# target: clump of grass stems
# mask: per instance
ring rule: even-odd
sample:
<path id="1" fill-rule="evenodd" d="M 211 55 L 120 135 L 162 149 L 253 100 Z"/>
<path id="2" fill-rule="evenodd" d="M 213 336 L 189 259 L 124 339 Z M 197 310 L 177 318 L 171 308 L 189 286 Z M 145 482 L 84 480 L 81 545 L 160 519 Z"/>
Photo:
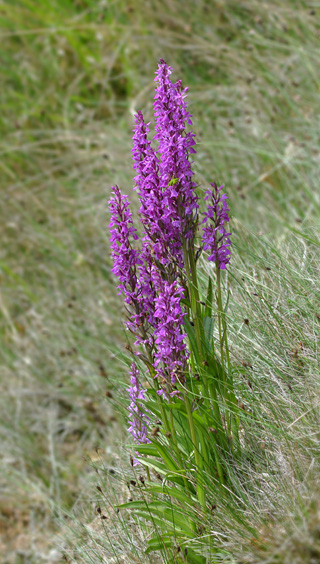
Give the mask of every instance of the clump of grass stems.
<path id="1" fill-rule="evenodd" d="M 282 241 L 254 235 L 237 223 L 233 231 L 233 257 L 228 271 L 230 293 L 228 326 L 231 361 L 241 414 L 241 454 L 230 470 L 231 483 L 235 496 L 229 499 L 217 492 L 216 485 L 208 480 L 206 484 L 208 496 L 214 498 L 214 505 L 206 517 L 207 527 L 214 539 L 216 551 L 209 561 L 226 562 L 235 564 L 271 562 L 307 562 L 312 564 L 317 545 L 319 473 L 318 410 L 319 394 L 318 390 L 319 370 L 317 355 L 317 336 L 319 332 L 317 285 L 319 274 L 319 254 L 317 246 L 289 234 Z M 121 458 L 114 461 L 114 472 L 102 462 L 94 465 L 98 474 L 95 507 L 100 506 L 103 515 L 110 515 L 109 521 L 97 517 L 100 527 L 87 526 L 82 540 L 73 538 L 75 562 L 158 562 L 165 563 L 182 556 L 185 543 L 177 540 L 170 553 L 145 554 L 152 533 L 163 537 L 162 528 L 155 522 L 139 518 L 134 511 L 117 513 L 113 508 L 120 502 L 148 502 L 148 478 L 142 467 L 130 467 L 127 462 L 129 456 L 128 447 L 123 445 Z M 195 504 L 184 505 L 184 513 L 200 527 L 204 525 L 204 517 Z M 151 473 L 161 503 L 160 491 L 165 492 L 169 485 L 162 476 Z M 203 530 L 198 538 L 194 537 L 192 545 L 196 552 L 204 548 L 208 540 Z M 123 393 L 118 408 L 125 414 L 128 403 L 125 379 L 122 385 Z M 207 280 L 208 266 L 204 260 L 200 270 L 200 283 Z M 117 357 L 127 366 L 130 362 L 130 357 L 119 350 Z M 173 513 L 177 507 L 174 498 L 170 498 Z M 308 233 L 318 242 L 317 233 L 313 230 Z M 304 254 L 305 264 L 300 260 Z"/>

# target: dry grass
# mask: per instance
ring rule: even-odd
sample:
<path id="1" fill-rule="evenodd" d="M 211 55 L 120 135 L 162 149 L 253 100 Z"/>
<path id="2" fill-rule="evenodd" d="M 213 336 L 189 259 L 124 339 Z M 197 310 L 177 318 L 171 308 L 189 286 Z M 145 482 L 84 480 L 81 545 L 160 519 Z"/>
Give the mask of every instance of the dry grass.
<path id="1" fill-rule="evenodd" d="M 245 2 L 226 1 L 148 2 L 101 1 L 19 0 L 2 3 L 0 12 L 2 77 L 1 155 L 0 266 L 1 454 L 5 470 L 1 477 L 1 557 L 6 564 L 57 562 L 61 557 L 55 547 L 55 537 L 63 513 L 81 505 L 91 513 L 95 510 L 87 501 L 94 475 L 84 458 L 102 448 L 108 464 L 113 464 L 114 438 L 124 438 L 121 416 L 104 396 L 106 390 L 116 397 L 119 381 L 125 377 L 123 361 L 115 352 L 125 339 L 121 331 L 122 306 L 110 274 L 106 209 L 110 186 L 116 183 L 129 193 L 132 186 L 130 156 L 132 112 L 140 108 L 150 115 L 156 59 L 163 56 L 190 87 L 190 99 L 199 144 L 195 167 L 202 185 L 213 179 L 224 181 L 230 194 L 235 218 L 256 232 L 272 234 L 280 241 L 287 223 L 306 230 L 319 218 L 319 132 L 317 126 L 320 88 L 315 66 L 319 57 L 319 22 L 317 8 L 300 1 Z"/>

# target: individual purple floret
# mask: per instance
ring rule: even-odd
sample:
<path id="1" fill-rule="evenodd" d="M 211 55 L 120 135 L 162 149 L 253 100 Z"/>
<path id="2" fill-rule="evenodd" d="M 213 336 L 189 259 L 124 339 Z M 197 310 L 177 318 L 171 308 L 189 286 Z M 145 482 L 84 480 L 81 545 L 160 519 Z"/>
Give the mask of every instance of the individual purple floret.
<path id="1" fill-rule="evenodd" d="M 186 336 L 182 331 L 183 319 L 186 314 L 182 310 L 180 303 L 184 296 L 184 289 L 175 282 L 171 283 L 158 277 L 158 296 L 155 301 L 155 311 L 154 316 L 158 321 L 154 333 L 156 347 L 154 368 L 156 369 L 156 374 L 161 388 L 158 394 L 166 397 L 169 389 L 171 395 L 177 393 L 171 390 L 180 374 L 182 376 L 185 369 L 186 362 L 189 357 L 184 340 Z"/>
<path id="2" fill-rule="evenodd" d="M 137 403 L 137 400 L 145 400 L 145 391 L 140 386 L 139 379 L 139 371 L 135 363 L 132 363 L 130 375 L 131 377 L 131 385 L 127 390 L 129 393 L 131 400 L 128 410 L 130 414 L 128 431 L 130 432 L 134 440 L 138 444 L 142 444 L 151 442 L 147 435 L 148 429 L 146 424 L 150 419 L 141 409 Z M 138 464 L 138 460 L 134 460 L 134 465 Z"/>
<path id="3" fill-rule="evenodd" d="M 228 213 L 230 210 L 227 203 L 228 198 L 226 194 L 222 193 L 223 185 L 218 188 L 217 187 L 216 183 L 211 183 L 212 189 L 208 189 L 206 192 L 205 200 L 211 199 L 212 205 L 209 205 L 205 214 L 202 224 L 211 220 L 212 224 L 203 228 L 203 232 L 202 241 L 204 250 L 207 250 L 211 253 L 208 258 L 209 261 L 214 261 L 219 269 L 225 269 L 230 260 L 230 252 L 229 248 L 231 245 L 230 236 L 231 234 L 226 231 L 224 224 L 230 221 Z"/>

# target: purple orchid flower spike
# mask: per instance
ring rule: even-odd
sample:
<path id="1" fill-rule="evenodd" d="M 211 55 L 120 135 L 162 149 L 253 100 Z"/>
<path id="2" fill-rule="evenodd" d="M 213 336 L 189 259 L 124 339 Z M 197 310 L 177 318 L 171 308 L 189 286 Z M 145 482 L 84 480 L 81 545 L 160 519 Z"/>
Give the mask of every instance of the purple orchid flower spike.
<path id="1" fill-rule="evenodd" d="M 138 282 L 136 274 L 136 266 L 142 263 L 138 251 L 133 249 L 131 244 L 130 237 L 138 241 L 137 230 L 133 227 L 132 214 L 129 208 L 128 196 L 122 195 L 117 185 L 113 189 L 113 195 L 109 201 L 109 207 L 111 215 L 110 226 L 112 256 L 113 263 L 112 272 L 120 279 L 120 285 L 116 286 L 119 290 L 118 296 L 122 291 L 125 295 L 125 299 L 126 303 L 131 304 L 134 297 Z"/>
<path id="2" fill-rule="evenodd" d="M 145 322 L 146 318 L 151 324 L 153 320 L 152 315 L 154 308 L 154 292 L 152 288 L 150 272 L 152 271 L 152 262 L 145 249 L 141 252 L 133 249 L 131 239 L 138 240 L 137 230 L 133 227 L 132 214 L 129 207 L 128 196 L 122 195 L 117 185 L 113 189 L 113 195 L 109 201 L 109 208 L 111 216 L 110 223 L 110 239 L 111 243 L 113 264 L 112 271 L 119 279 L 120 283 L 117 287 L 119 291 L 118 295 L 123 293 L 125 297 L 125 302 L 129 307 L 129 318 L 126 324 L 127 328 L 137 335 L 137 342 L 144 344 L 150 342 L 150 335 L 146 335 L 147 329 Z"/>
<path id="3" fill-rule="evenodd" d="M 208 189 L 206 192 L 205 200 L 211 199 L 211 205 L 209 205 L 205 214 L 202 224 L 207 224 L 210 219 L 210 225 L 204 228 L 202 237 L 203 249 L 209 251 L 208 261 L 216 262 L 217 267 L 221 270 L 225 270 L 230 260 L 231 253 L 229 247 L 231 246 L 230 235 L 232 234 L 227 231 L 224 225 L 230 221 L 229 212 L 230 210 L 227 203 L 228 196 L 222 192 L 223 185 L 218 188 L 216 183 L 211 183 L 212 189 Z"/>
<path id="4" fill-rule="evenodd" d="M 173 84 L 170 79 L 173 69 L 161 58 L 155 80 L 157 84 L 154 105 L 154 112 L 156 124 L 156 134 L 154 138 L 159 143 L 158 151 L 161 156 L 160 170 L 161 184 L 164 196 L 164 204 L 166 208 L 166 221 L 172 224 L 177 240 L 181 240 L 181 235 L 187 239 L 192 238 L 197 211 L 199 207 L 197 203 L 198 198 L 195 193 L 196 183 L 192 181 L 193 174 L 190 157 L 195 151 L 195 135 L 192 131 L 186 132 L 186 125 L 192 125 L 191 115 L 188 111 L 185 99 L 188 89 L 183 89 L 181 79 Z"/>
<path id="5" fill-rule="evenodd" d="M 159 289 L 158 296 L 155 301 L 155 313 L 154 315 L 158 322 L 155 328 L 154 336 L 157 347 L 156 349 L 154 366 L 156 370 L 156 376 L 162 388 L 156 393 L 165 397 L 176 394 L 172 387 L 175 386 L 177 379 L 182 376 L 185 370 L 187 361 L 190 355 L 186 349 L 185 339 L 186 335 L 182 329 L 186 313 L 182 311 L 180 301 L 184 297 L 183 288 L 175 282 L 172 283 L 159 279 Z"/>

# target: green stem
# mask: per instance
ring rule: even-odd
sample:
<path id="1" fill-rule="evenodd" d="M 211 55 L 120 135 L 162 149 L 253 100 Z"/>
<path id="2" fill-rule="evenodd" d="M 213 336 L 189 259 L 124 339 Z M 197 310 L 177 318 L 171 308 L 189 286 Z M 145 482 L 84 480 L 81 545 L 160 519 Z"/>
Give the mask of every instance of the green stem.
<path id="1" fill-rule="evenodd" d="M 186 268 L 188 283 L 189 292 L 191 307 L 192 316 L 195 326 L 196 338 L 200 356 L 202 357 L 201 335 L 201 331 L 199 325 L 198 309 L 199 305 L 199 296 L 196 272 L 192 272 L 192 283 L 191 280 L 191 274 L 189 260 L 191 253 L 192 255 L 193 248 L 188 254 L 186 243 L 187 242 L 183 241 L 183 247 L 184 263 Z M 196 299 L 198 295 L 198 300 Z"/>
<path id="2" fill-rule="evenodd" d="M 222 304 L 221 281 L 221 275 L 218 261 L 216 261 L 216 273 L 217 279 L 218 301 L 218 316 L 219 334 L 220 348 L 222 365 L 224 365 L 223 339 L 222 328 L 222 319 L 223 315 Z"/>
<path id="3" fill-rule="evenodd" d="M 196 265 L 194 258 L 194 250 L 192 245 L 188 254 L 185 241 L 183 245 L 185 263 L 188 280 L 191 306 L 195 327 L 197 342 L 199 349 L 200 359 L 205 363 L 205 358 L 202 349 L 202 345 L 205 341 L 203 325 L 201 321 L 201 312 L 198 285 Z M 217 396 L 216 390 L 213 384 L 209 383 L 204 371 L 202 376 L 204 387 L 203 392 L 203 396 L 210 397 L 212 407 L 218 427 L 218 432 L 217 437 L 221 440 L 222 446 L 226 442 L 223 427 Z M 223 469 L 219 460 L 219 454 L 216 443 L 214 446 L 216 465 L 220 482 L 224 484 L 224 474 Z M 203 451 L 204 460 L 209 460 L 206 443 L 203 440 L 201 444 Z M 192 283 L 191 281 L 190 270 L 192 275 Z"/>
<path id="4" fill-rule="evenodd" d="M 229 433 L 233 432 L 238 440 L 239 419 L 238 414 L 238 406 L 236 397 L 234 391 L 230 359 L 227 332 L 227 325 L 225 315 L 222 304 L 221 278 L 221 274 L 217 260 L 216 262 L 218 296 L 218 308 L 219 330 L 221 357 L 223 376 L 224 396 L 225 404 L 231 406 L 231 410 L 229 407 L 229 413 L 226 412 L 226 416 Z M 225 344 L 227 369 L 224 365 L 224 352 L 223 348 Z"/>
<path id="5" fill-rule="evenodd" d="M 170 408 L 170 425 L 168 420 L 167 415 L 160 397 L 157 394 L 157 399 L 158 405 L 160 410 L 168 440 L 173 443 L 173 447 L 176 453 L 177 459 L 180 465 L 183 471 L 183 463 L 179 449 L 177 441 L 176 434 L 173 417 L 172 411 Z M 154 379 L 155 372 L 153 368 L 152 358 L 151 354 L 148 349 L 147 352 L 150 364 L 149 370 L 152 378 Z M 186 491 L 189 491 L 189 487 L 188 480 L 183 473 L 183 480 L 185 485 Z M 155 386 L 158 390 L 159 388 L 156 381 Z M 171 397 L 169 401 L 171 402 Z"/>
<path id="6" fill-rule="evenodd" d="M 175 449 L 177 456 L 178 461 L 182 469 L 183 469 L 183 463 L 179 449 L 177 440 L 176 433 L 173 416 L 172 409 L 170 409 L 169 418 L 170 416 L 170 430 Z M 183 473 L 183 479 L 186 490 L 187 492 L 189 489 L 189 485 L 187 479 Z M 169 402 L 171 405 L 172 401 L 172 400 L 170 396 L 169 397 Z"/>
<path id="7" fill-rule="evenodd" d="M 184 399 L 186 407 L 189 425 L 190 432 L 194 450 L 197 473 L 196 481 L 197 487 L 197 492 L 198 500 L 205 515 L 207 511 L 206 504 L 206 494 L 202 482 L 202 461 L 201 456 L 197 442 L 196 432 L 192 413 L 191 406 L 189 399 L 185 393 Z"/>
<path id="8" fill-rule="evenodd" d="M 205 342 L 204 331 L 201 317 L 201 313 L 196 266 L 194 258 L 194 246 L 192 243 L 188 253 L 186 242 L 183 241 L 184 262 L 186 268 L 192 315 L 195 326 L 196 339 L 201 361 L 204 362 L 205 360 L 201 344 Z M 210 397 L 210 392 L 207 379 L 205 372 L 202 376 L 202 382 L 200 387 L 203 397 Z M 205 451 L 204 458 L 208 458 L 207 448 L 205 444 L 203 446 Z M 192 365 L 194 371 L 194 359 Z M 191 279 L 191 274 L 192 276 L 192 282 Z"/>
<path id="9" fill-rule="evenodd" d="M 158 394 L 157 395 L 157 401 L 161 414 L 164 425 L 165 430 L 168 435 L 168 438 L 172 438 L 173 445 L 176 452 L 177 458 L 181 466 L 183 466 L 177 442 L 173 419 L 172 418 L 172 413 L 170 409 L 170 425 L 168 420 L 167 415 L 162 402 Z M 153 362 L 151 354 L 149 350 L 147 350 L 148 357 L 150 362 L 149 371 L 155 386 L 157 392 L 159 388 L 157 381 L 154 379 L 155 371 L 153 367 Z"/>
<path id="10" fill-rule="evenodd" d="M 202 357 L 202 342 L 205 343 L 204 336 L 204 332 L 203 325 L 201 322 L 201 311 L 199 293 L 198 287 L 197 272 L 196 266 L 194 258 L 194 250 L 193 245 L 189 250 L 188 256 L 190 263 L 190 267 L 192 278 L 192 291 L 194 296 L 195 306 L 193 310 L 195 317 L 195 323 L 196 331 L 198 334 L 198 341 L 200 344 L 200 352 Z"/>

